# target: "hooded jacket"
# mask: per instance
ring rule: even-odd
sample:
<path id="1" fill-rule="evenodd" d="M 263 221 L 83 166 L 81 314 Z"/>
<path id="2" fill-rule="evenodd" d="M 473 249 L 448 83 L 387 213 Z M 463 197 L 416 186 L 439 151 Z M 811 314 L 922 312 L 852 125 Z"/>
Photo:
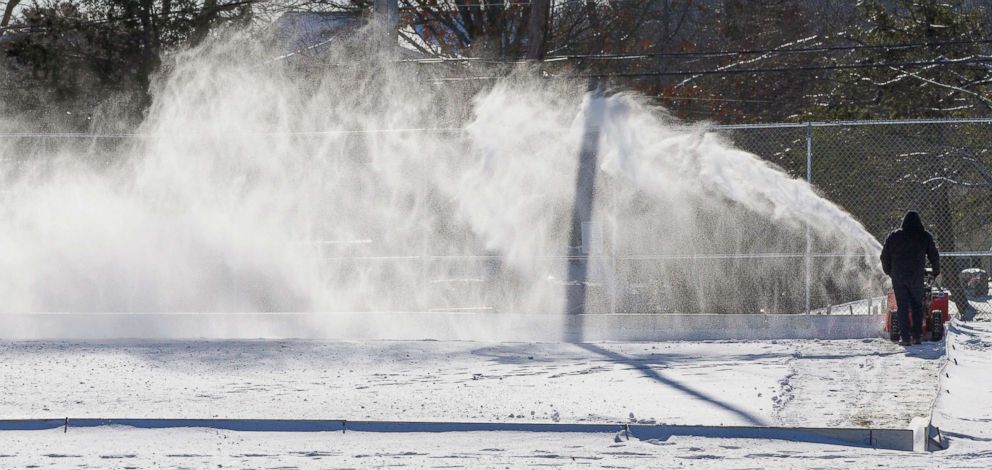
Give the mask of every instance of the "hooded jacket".
<path id="1" fill-rule="evenodd" d="M 932 236 L 924 227 L 918 213 L 914 211 L 908 211 L 904 217 L 901 228 L 889 234 L 884 244 L 880 258 L 882 263 L 883 271 L 894 280 L 922 282 L 925 272 L 925 265 L 928 258 L 930 262 L 934 276 L 940 274 L 939 255 Z"/>

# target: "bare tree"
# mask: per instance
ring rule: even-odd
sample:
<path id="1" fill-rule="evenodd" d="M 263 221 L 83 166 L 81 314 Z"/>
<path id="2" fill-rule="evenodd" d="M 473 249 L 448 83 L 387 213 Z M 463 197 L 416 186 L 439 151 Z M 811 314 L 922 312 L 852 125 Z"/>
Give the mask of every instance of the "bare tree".
<path id="1" fill-rule="evenodd" d="M 528 28 L 528 35 L 527 58 L 531 60 L 542 60 L 545 55 L 545 46 L 548 34 L 549 26 L 551 4 L 550 0 L 532 0 Z"/>
<path id="2" fill-rule="evenodd" d="M 9 24 L 13 16 L 14 11 L 20 3 L 20 0 L 8 0 L 5 5 L 2 18 L 0 16 L 0 34 L 4 33 L 3 32 Z"/>

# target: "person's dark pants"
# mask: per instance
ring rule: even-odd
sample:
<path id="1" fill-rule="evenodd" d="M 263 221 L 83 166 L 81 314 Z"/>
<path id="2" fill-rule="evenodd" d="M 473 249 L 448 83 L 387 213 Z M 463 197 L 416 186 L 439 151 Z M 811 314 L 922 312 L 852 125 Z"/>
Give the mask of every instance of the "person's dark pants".
<path id="1" fill-rule="evenodd" d="M 918 280 L 899 280 L 893 279 L 893 289 L 897 305 L 897 315 L 900 331 L 901 338 L 904 340 L 921 337 L 922 333 L 923 315 L 924 285 L 922 279 Z M 912 325 L 910 325 L 910 311 L 912 314 Z"/>

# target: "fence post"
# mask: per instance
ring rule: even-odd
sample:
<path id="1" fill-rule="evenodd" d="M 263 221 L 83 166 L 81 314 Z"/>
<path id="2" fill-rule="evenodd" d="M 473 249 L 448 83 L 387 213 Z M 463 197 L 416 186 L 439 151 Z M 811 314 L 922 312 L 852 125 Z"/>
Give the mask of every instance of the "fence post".
<path id="1" fill-rule="evenodd" d="M 811 309 L 811 277 L 812 261 L 811 252 L 812 248 L 811 231 L 808 222 L 805 227 L 805 236 L 806 240 L 805 255 L 804 259 L 805 263 L 805 313 L 810 315 Z M 806 178 L 808 183 L 812 184 L 812 163 L 813 159 L 812 146 L 812 122 L 806 122 Z"/>

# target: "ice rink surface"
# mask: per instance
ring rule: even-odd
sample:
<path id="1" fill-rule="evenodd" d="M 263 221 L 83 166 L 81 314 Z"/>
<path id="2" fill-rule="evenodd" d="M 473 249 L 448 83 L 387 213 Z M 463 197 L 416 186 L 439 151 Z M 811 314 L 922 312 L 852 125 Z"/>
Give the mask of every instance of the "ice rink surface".
<path id="1" fill-rule="evenodd" d="M 323 419 L 429 421 L 627 422 L 702 425 L 777 425 L 819 427 L 844 426 L 905 427 L 913 417 L 927 415 L 934 395 L 942 347 L 935 344 L 920 346 L 909 352 L 881 339 L 826 341 L 812 340 L 569 344 L 565 343 L 395 342 L 242 341 L 168 342 L 21 342 L 0 344 L 0 379 L 5 392 L 0 399 L 0 418 L 135 418 Z"/>
<path id="2" fill-rule="evenodd" d="M 644 440 L 611 433 L 458 432 L 439 433 L 243 432 L 196 428 L 142 429 L 114 426 L 27 431 L 0 431 L 0 467 L 219 468 L 363 468 L 389 466 L 412 468 L 514 468 L 523 466 L 645 468 L 992 468 L 992 390 L 989 375 L 992 325 L 972 323 L 952 326 L 945 359 L 943 344 L 927 344 L 906 350 L 881 339 L 566 344 L 558 343 L 240 341 L 174 342 L 7 342 L 2 344 L 0 414 L 4 418 L 56 418 L 60 417 L 380 419 L 445 421 L 630 422 L 677 424 L 906 427 L 914 416 L 927 416 L 937 396 L 934 420 L 950 444 L 949 450 L 920 454 L 849 446 L 787 441 L 674 436 L 664 440 Z"/>

